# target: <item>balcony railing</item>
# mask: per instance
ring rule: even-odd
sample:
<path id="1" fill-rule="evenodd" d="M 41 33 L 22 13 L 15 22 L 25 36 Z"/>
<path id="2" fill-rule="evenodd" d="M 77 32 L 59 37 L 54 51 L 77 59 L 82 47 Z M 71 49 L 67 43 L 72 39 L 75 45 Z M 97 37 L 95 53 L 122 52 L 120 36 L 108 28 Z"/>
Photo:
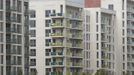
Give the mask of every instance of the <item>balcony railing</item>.
<path id="1" fill-rule="evenodd" d="M 62 13 L 52 13 L 50 16 L 53 18 L 63 18 L 64 16 L 64 14 Z"/>
<path id="2" fill-rule="evenodd" d="M 51 62 L 51 65 L 58 65 L 56 66 L 60 65 L 58 66 L 63 65 L 63 62 L 62 61 L 60 62 Z"/>
<path id="3" fill-rule="evenodd" d="M 52 57 L 53 56 L 58 56 L 56 55 L 60 56 L 58 55 L 63 55 L 63 52 L 51 52 Z"/>
<path id="4" fill-rule="evenodd" d="M 53 28 L 57 28 L 62 27 L 63 28 L 64 27 L 63 23 L 52 23 L 51 26 Z"/>
<path id="5" fill-rule="evenodd" d="M 53 37 L 63 37 L 63 33 L 51 33 L 50 36 Z"/>
<path id="6" fill-rule="evenodd" d="M 61 42 L 57 43 L 50 43 L 50 46 L 54 47 L 59 46 L 57 47 L 62 46 L 63 46 L 63 43 L 59 43 Z"/>

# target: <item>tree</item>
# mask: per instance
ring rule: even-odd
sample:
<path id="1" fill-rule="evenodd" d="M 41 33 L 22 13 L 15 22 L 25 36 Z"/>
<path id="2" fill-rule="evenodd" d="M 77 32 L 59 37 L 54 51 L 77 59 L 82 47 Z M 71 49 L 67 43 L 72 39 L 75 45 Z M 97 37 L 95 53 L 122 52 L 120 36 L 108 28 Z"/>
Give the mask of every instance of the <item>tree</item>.
<path id="1" fill-rule="evenodd" d="M 30 72 L 32 73 L 29 75 L 37 75 L 37 70 L 35 70 Z"/>
<path id="2" fill-rule="evenodd" d="M 17 75 L 23 75 L 22 69 L 18 69 Z"/>
<path id="3" fill-rule="evenodd" d="M 94 74 L 97 75 L 108 75 L 106 70 L 102 69 L 101 69 L 97 70 L 98 71 Z"/>

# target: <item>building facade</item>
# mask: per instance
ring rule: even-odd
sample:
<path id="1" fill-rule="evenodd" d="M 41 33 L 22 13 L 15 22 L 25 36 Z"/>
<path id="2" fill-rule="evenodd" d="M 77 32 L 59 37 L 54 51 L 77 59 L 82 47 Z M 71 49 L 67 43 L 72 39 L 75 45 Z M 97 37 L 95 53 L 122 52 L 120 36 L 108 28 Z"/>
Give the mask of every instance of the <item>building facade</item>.
<path id="1" fill-rule="evenodd" d="M 17 74 L 24 75 L 28 75 L 29 68 L 28 67 L 28 52 L 29 48 L 27 44 L 28 44 L 28 38 L 29 38 L 27 33 L 28 31 L 28 0 L 0 0 L 0 75 L 19 75 Z"/>
<path id="2" fill-rule="evenodd" d="M 94 75 L 97 71 L 98 70 L 102 69 L 106 71 L 107 75 L 114 75 L 114 71 L 115 67 L 114 69 L 115 64 L 114 53 L 115 50 L 114 45 L 114 35 L 115 19 L 115 11 L 105 9 L 98 7 L 96 8 L 85 8 L 84 11 L 85 11 L 84 16 L 85 20 L 84 18 L 84 72 L 88 74 L 92 74 Z"/>
<path id="3" fill-rule="evenodd" d="M 51 0 L 47 1 L 43 0 L 32 0 L 30 3 L 30 47 L 30 73 L 35 73 L 35 72 L 39 75 L 57 75 L 55 74 L 64 75 L 81 75 L 83 70 L 83 40 L 82 35 L 83 31 L 82 27 L 83 18 L 82 20 L 83 5 L 76 2 L 72 0 Z"/>
<path id="4" fill-rule="evenodd" d="M 104 8 L 109 10 L 113 10 L 116 11 L 116 18 L 114 30 L 114 34 L 115 36 L 114 41 L 115 45 L 114 56 L 115 60 L 114 69 L 115 72 L 113 73 L 116 75 L 123 75 L 127 74 L 130 75 L 134 75 L 134 60 L 133 62 L 134 57 L 133 50 L 134 50 L 133 45 L 134 41 L 133 43 L 133 25 L 134 25 L 133 21 L 134 19 L 133 17 L 134 13 L 133 15 L 134 1 L 132 0 L 103 0 L 99 1 L 95 0 L 98 1 L 93 3 L 98 3 L 100 4 L 100 8 Z M 90 4 L 90 1 L 93 2 L 90 0 L 85 0 L 88 1 Z M 93 4 L 91 5 L 95 5 L 97 4 Z M 88 7 L 86 8 L 91 8 L 89 7 Z"/>

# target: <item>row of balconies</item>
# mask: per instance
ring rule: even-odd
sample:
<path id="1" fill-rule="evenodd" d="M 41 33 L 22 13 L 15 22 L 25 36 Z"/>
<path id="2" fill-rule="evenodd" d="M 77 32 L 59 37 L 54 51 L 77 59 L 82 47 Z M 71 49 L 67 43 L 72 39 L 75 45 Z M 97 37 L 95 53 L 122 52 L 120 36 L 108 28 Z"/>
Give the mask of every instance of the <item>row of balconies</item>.
<path id="1" fill-rule="evenodd" d="M 52 13 L 49 15 L 53 18 L 62 18 L 66 16 L 66 17 L 74 19 L 82 19 L 82 16 L 78 15 L 66 14 L 68 15 L 66 15 L 62 13 Z"/>
<path id="2" fill-rule="evenodd" d="M 63 23 L 52 23 L 51 26 L 53 28 L 62 28 L 67 27 L 68 28 L 75 29 L 82 30 L 82 24 L 78 26 L 74 26 L 76 27 L 72 26 L 72 24 L 69 24 L 65 26 Z"/>
<path id="3" fill-rule="evenodd" d="M 64 67 L 65 66 L 67 65 L 69 67 L 82 67 L 83 66 L 82 62 L 78 63 L 74 62 L 67 62 L 66 65 L 65 65 L 63 61 L 55 61 L 53 62 L 47 62 L 45 63 L 49 66 L 56 66 L 54 67 L 59 66 L 57 67 L 62 66 Z"/>
<path id="4" fill-rule="evenodd" d="M 50 46 L 53 47 L 72 47 L 79 48 L 83 48 L 83 45 L 81 44 L 73 44 L 69 43 L 65 44 L 62 42 L 58 42 L 56 43 L 50 43 Z"/>
<path id="5" fill-rule="evenodd" d="M 50 36 L 53 38 L 61 38 L 66 37 L 66 35 L 62 33 L 50 33 Z M 82 34 L 78 34 L 74 35 L 68 33 L 67 36 L 68 37 L 74 39 L 82 39 L 83 35 L 82 37 Z"/>
<path id="6" fill-rule="evenodd" d="M 75 58 L 75 57 L 78 58 L 82 58 L 83 57 L 82 53 L 73 53 L 69 52 L 68 51 L 67 56 Z M 59 56 L 63 56 L 64 53 L 62 52 L 46 52 L 46 55 L 49 56 L 56 56 L 54 57 Z"/>

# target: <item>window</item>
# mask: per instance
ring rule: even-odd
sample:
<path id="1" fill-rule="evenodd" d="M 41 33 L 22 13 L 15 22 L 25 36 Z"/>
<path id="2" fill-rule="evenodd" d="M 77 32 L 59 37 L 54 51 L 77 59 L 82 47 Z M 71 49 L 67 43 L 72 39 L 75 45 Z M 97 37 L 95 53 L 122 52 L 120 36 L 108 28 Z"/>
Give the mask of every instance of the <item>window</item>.
<path id="1" fill-rule="evenodd" d="M 99 57 L 99 52 L 97 52 L 97 60 Z"/>
<path id="2" fill-rule="evenodd" d="M 46 20 L 45 23 L 46 21 L 46 25 L 44 26 L 49 27 L 50 27 L 51 20 Z"/>
<path id="3" fill-rule="evenodd" d="M 36 40 L 30 40 L 30 45 L 31 47 L 35 47 L 36 45 Z"/>
<path id="4" fill-rule="evenodd" d="M 123 44 L 125 44 L 125 38 L 123 38 L 122 41 Z"/>
<path id="5" fill-rule="evenodd" d="M 0 31 L 3 31 L 3 24 L 4 23 L 0 22 Z"/>
<path id="6" fill-rule="evenodd" d="M 99 67 L 99 61 L 97 61 L 97 67 Z"/>
<path id="7" fill-rule="evenodd" d="M 122 12 L 122 17 L 124 20 L 124 12 Z"/>
<path id="8" fill-rule="evenodd" d="M 114 10 L 114 8 L 113 4 L 109 4 L 108 7 L 109 8 L 107 9 Z"/>
<path id="9" fill-rule="evenodd" d="M 3 42 L 3 33 L 0 33 L 0 42 Z"/>
<path id="10" fill-rule="evenodd" d="M 122 35 L 126 34 L 125 33 L 124 28 L 122 31 Z"/>
<path id="11" fill-rule="evenodd" d="M 20 13 L 22 9 L 22 2 L 21 1 L 17 1 L 17 9 Z"/>
<path id="12" fill-rule="evenodd" d="M 46 46 L 49 46 L 49 44 L 51 41 L 51 39 L 46 39 Z"/>
<path id="13" fill-rule="evenodd" d="M 34 10 L 30 10 L 30 18 L 35 18 L 36 16 L 36 11 Z"/>
<path id="14" fill-rule="evenodd" d="M 3 44 L 0 44 L 0 53 L 3 53 Z"/>
<path id="15" fill-rule="evenodd" d="M 36 37 L 36 31 L 34 30 L 30 30 L 30 36 L 32 37 Z"/>
<path id="16" fill-rule="evenodd" d="M 97 43 L 97 51 L 99 48 L 99 43 Z"/>
<path id="17" fill-rule="evenodd" d="M 50 29 L 46 29 L 46 33 L 45 31 L 46 37 L 50 37 L 49 36 L 51 32 L 51 30 Z"/>
<path id="18" fill-rule="evenodd" d="M 30 27 L 36 27 L 36 21 L 34 20 L 30 20 Z"/>
<path id="19" fill-rule="evenodd" d="M 124 27 L 125 23 L 126 22 L 122 21 L 122 27 Z"/>
<path id="20" fill-rule="evenodd" d="M 123 63 L 123 69 L 125 69 L 125 63 Z"/>
<path id="21" fill-rule="evenodd" d="M 51 13 L 51 10 L 46 10 L 45 13 L 45 17 L 49 17 Z"/>
<path id="22" fill-rule="evenodd" d="M 3 9 L 3 0 L 0 0 L 0 9 Z M 2 75 L 3 75 L 3 74 L 2 73 Z"/>
<path id="23" fill-rule="evenodd" d="M 124 0 L 122 0 L 122 10 L 124 10 Z"/>
<path id="24" fill-rule="evenodd" d="M 96 34 L 96 39 L 98 42 L 99 38 L 99 34 Z"/>
<path id="25" fill-rule="evenodd" d="M 30 56 L 36 56 L 36 49 L 31 49 L 30 52 Z"/>
<path id="26" fill-rule="evenodd" d="M 30 66 L 36 66 L 36 59 L 30 59 Z"/>
<path id="27" fill-rule="evenodd" d="M 21 17 L 22 17 L 19 13 L 17 16 L 17 22 L 20 23 L 21 23 L 21 19 L 22 21 Z"/>
<path id="28" fill-rule="evenodd" d="M 1 62 L 0 63 L 1 64 L 3 64 L 3 55 L 0 55 Z"/>
<path id="29" fill-rule="evenodd" d="M 96 25 L 96 30 L 98 33 L 99 28 L 98 30 L 98 25 Z"/>
<path id="30" fill-rule="evenodd" d="M 98 18 L 99 20 L 98 16 L 98 12 L 96 12 L 96 23 L 98 23 Z"/>
<path id="31" fill-rule="evenodd" d="M 4 12 L 0 11 L 0 20 L 3 20 L 3 13 Z"/>

